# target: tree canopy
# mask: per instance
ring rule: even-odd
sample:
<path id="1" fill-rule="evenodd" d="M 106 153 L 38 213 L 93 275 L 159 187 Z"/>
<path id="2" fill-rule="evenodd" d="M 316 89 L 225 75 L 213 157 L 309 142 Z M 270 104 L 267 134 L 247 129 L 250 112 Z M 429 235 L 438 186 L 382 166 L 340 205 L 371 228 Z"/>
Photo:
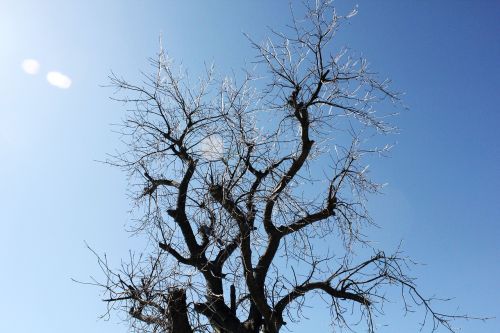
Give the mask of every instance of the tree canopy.
<path id="1" fill-rule="evenodd" d="M 464 316 L 443 314 L 434 308 L 433 299 L 423 296 L 407 272 L 412 263 L 398 248 L 391 254 L 373 246 L 365 232 L 373 222 L 366 208 L 367 196 L 380 190 L 382 185 L 371 180 L 367 163 L 372 157 L 387 154 L 391 145 L 380 145 L 381 139 L 396 130 L 389 120 L 401 106 L 398 94 L 389 87 L 390 82 L 371 71 L 366 60 L 335 44 L 335 36 L 342 23 L 357 13 L 338 14 L 330 1 L 305 2 L 305 17 L 293 17 L 292 22 L 284 31 L 271 30 L 269 38 L 261 43 L 248 38 L 256 53 L 255 66 L 240 75 L 219 76 L 213 66 L 207 66 L 205 75 L 193 82 L 162 49 L 152 63 L 155 72 L 144 76 L 143 82 L 132 83 L 116 75 L 111 76 L 112 85 L 118 89 L 115 98 L 129 106 L 120 131 L 128 149 L 107 161 L 124 169 L 129 177 L 138 215 L 136 230 L 151 239 L 150 251 L 133 258 L 116 271 L 102 258 L 98 258 L 106 279 L 98 284 L 104 288 L 109 309 L 123 309 L 137 332 L 201 332 L 278 333 L 289 322 L 300 321 L 311 294 L 322 298 L 329 307 L 333 326 L 349 327 L 363 321 L 369 332 L 375 331 L 374 317 L 382 313 L 387 288 L 399 288 L 403 308 L 412 312 L 415 305 L 423 310 L 424 321 L 430 317 L 432 331 L 442 326 L 453 332 L 452 320 Z"/>

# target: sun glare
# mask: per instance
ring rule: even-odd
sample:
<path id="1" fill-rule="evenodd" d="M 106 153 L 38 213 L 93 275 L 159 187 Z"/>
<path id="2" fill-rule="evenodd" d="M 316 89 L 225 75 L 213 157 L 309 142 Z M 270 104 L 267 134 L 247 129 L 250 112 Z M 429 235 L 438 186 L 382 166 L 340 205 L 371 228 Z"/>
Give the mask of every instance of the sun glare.
<path id="1" fill-rule="evenodd" d="M 38 73 L 40 66 L 39 62 L 37 60 L 33 59 L 24 59 L 21 65 L 25 73 L 32 75 L 34 75 Z"/>
<path id="2" fill-rule="evenodd" d="M 67 89 L 71 86 L 72 82 L 70 78 L 67 76 L 59 72 L 52 71 L 48 73 L 46 77 L 48 82 L 52 85 L 59 88 L 63 89 Z"/>

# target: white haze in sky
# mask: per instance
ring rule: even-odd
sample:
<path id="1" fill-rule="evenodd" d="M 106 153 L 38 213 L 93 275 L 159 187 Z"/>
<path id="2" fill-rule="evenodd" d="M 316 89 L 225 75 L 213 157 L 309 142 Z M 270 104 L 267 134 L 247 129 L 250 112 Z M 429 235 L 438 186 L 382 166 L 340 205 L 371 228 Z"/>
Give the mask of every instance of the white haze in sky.
<path id="1" fill-rule="evenodd" d="M 48 72 L 46 77 L 48 82 L 52 85 L 62 89 L 67 89 L 71 86 L 72 82 L 70 78 L 67 76 L 59 72 L 53 71 L 49 72 Z"/>
<path id="2" fill-rule="evenodd" d="M 32 75 L 34 75 L 38 73 L 40 66 L 39 62 L 37 60 L 33 59 L 26 59 L 22 62 L 21 66 L 25 73 Z"/>
<path id="3" fill-rule="evenodd" d="M 223 141 L 222 137 L 218 135 L 211 135 L 201 140 L 201 151 L 204 157 L 209 160 L 214 161 L 212 160 L 217 160 L 223 157 L 224 152 L 224 148 Z"/>

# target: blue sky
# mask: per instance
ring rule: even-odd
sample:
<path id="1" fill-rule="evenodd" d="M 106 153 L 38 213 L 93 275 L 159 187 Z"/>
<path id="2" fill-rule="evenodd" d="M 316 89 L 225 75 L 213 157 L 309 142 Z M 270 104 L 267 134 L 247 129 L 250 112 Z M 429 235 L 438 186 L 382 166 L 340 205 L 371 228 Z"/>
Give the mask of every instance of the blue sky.
<path id="1" fill-rule="evenodd" d="M 133 239 L 123 230 L 130 218 L 125 175 L 118 170 L 96 162 L 119 147 L 119 139 L 109 124 L 120 122 L 123 106 L 109 100 L 112 90 L 103 87 L 111 70 L 132 80 L 148 69 L 147 59 L 159 50 L 158 36 L 162 33 L 164 47 L 171 56 L 195 73 L 202 68 L 204 61 L 214 62 L 219 72 L 238 70 L 253 59 L 253 54 L 242 33 L 247 32 L 258 40 L 265 36 L 266 25 L 278 28 L 289 22 L 288 1 L 109 1 L 3 0 L 0 4 L 0 174 L 0 249 L 2 298 L 0 332 L 126 332 L 126 327 L 114 316 L 110 321 L 96 320 L 106 310 L 96 289 L 75 284 L 70 278 L 82 279 L 99 274 L 95 259 L 85 247 L 84 240 L 99 251 L 105 251 L 116 260 L 127 255 L 128 248 L 142 248 L 141 240 Z M 411 108 L 396 120 L 402 132 L 388 140 L 396 143 L 391 157 L 372 165 L 375 178 L 389 184 L 382 195 L 372 199 L 370 206 L 376 222 L 384 228 L 369 232 L 381 247 L 391 249 L 402 240 L 406 254 L 425 264 L 413 269 L 423 293 L 455 298 L 442 308 L 452 313 L 455 309 L 475 315 L 500 317 L 498 282 L 500 278 L 500 195 L 500 138 L 498 127 L 500 120 L 500 36 L 499 32 L 500 3 L 496 1 L 346 1 L 337 1 L 339 9 L 346 12 L 358 3 L 360 12 L 339 33 L 339 43 L 362 53 L 377 71 L 393 80 L 395 88 L 406 93 L 403 101 Z M 402 318 L 397 313 L 380 319 L 381 332 L 415 332 L 417 316 Z M 312 320 L 293 327 L 295 332 L 308 330 L 324 331 L 329 326 L 322 309 L 316 308 L 308 314 Z M 500 332 L 499 318 L 489 322 L 461 322 L 464 332 Z M 72 80 L 70 88 L 62 89 L 47 83 L 46 73 L 61 72 Z M 37 75 L 26 74 L 20 66 L 24 59 L 36 59 L 40 66 Z"/>

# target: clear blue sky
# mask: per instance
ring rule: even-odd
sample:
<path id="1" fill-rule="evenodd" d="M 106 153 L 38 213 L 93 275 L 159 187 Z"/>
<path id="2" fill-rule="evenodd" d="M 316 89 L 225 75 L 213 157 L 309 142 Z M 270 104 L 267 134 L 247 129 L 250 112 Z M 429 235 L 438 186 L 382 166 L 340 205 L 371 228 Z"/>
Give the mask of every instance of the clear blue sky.
<path id="1" fill-rule="evenodd" d="M 126 327 L 115 317 L 109 322 L 96 319 L 106 310 L 96 289 L 75 284 L 69 278 L 86 279 L 90 275 L 100 276 L 95 260 L 85 247 L 84 239 L 100 252 L 106 251 L 115 260 L 126 256 L 129 248 L 141 248 L 142 244 L 123 231 L 129 219 L 125 176 L 120 171 L 95 162 L 119 146 L 118 137 L 111 132 L 110 123 L 120 122 L 122 106 L 109 100 L 110 89 L 101 88 L 111 70 L 133 80 L 141 70 L 148 71 L 147 58 L 158 52 L 158 37 L 162 32 L 168 53 L 196 73 L 206 60 L 215 62 L 220 72 L 239 69 L 253 57 L 242 31 L 258 39 L 262 38 L 268 25 L 278 28 L 288 22 L 287 1 L 160 1 L 116 0 L 110 1 L 3 0 L 0 4 L 0 252 L 1 268 L 0 331 L 21 333 L 42 332 L 126 332 Z M 427 265 L 418 267 L 413 271 L 424 294 L 456 298 L 442 308 L 452 313 L 457 307 L 469 314 L 500 317 L 499 299 L 500 263 L 500 137 L 498 128 L 500 123 L 500 1 L 400 1 L 338 0 L 338 7 L 345 11 L 359 3 L 359 13 L 340 33 L 339 42 L 363 53 L 378 72 L 393 79 L 395 89 L 406 92 L 404 101 L 411 108 L 396 120 L 402 133 L 389 139 L 397 144 L 391 157 L 373 165 L 373 176 L 389 184 L 384 195 L 371 200 L 372 213 L 382 230 L 372 230 L 372 238 L 380 242 L 381 247 L 392 249 L 402 238 L 406 254 Z M 416 332 L 414 315 L 405 320 L 397 313 L 380 319 L 381 332 Z M 327 330 L 328 322 L 320 308 L 310 312 L 311 321 L 293 327 L 296 332 Z M 500 332 L 500 318 L 485 322 L 462 322 L 463 332 Z M 73 81 L 67 90 L 48 84 L 45 76 L 48 71 L 62 72 Z M 41 64 L 37 75 L 24 73 L 20 63 L 30 57 Z"/>

